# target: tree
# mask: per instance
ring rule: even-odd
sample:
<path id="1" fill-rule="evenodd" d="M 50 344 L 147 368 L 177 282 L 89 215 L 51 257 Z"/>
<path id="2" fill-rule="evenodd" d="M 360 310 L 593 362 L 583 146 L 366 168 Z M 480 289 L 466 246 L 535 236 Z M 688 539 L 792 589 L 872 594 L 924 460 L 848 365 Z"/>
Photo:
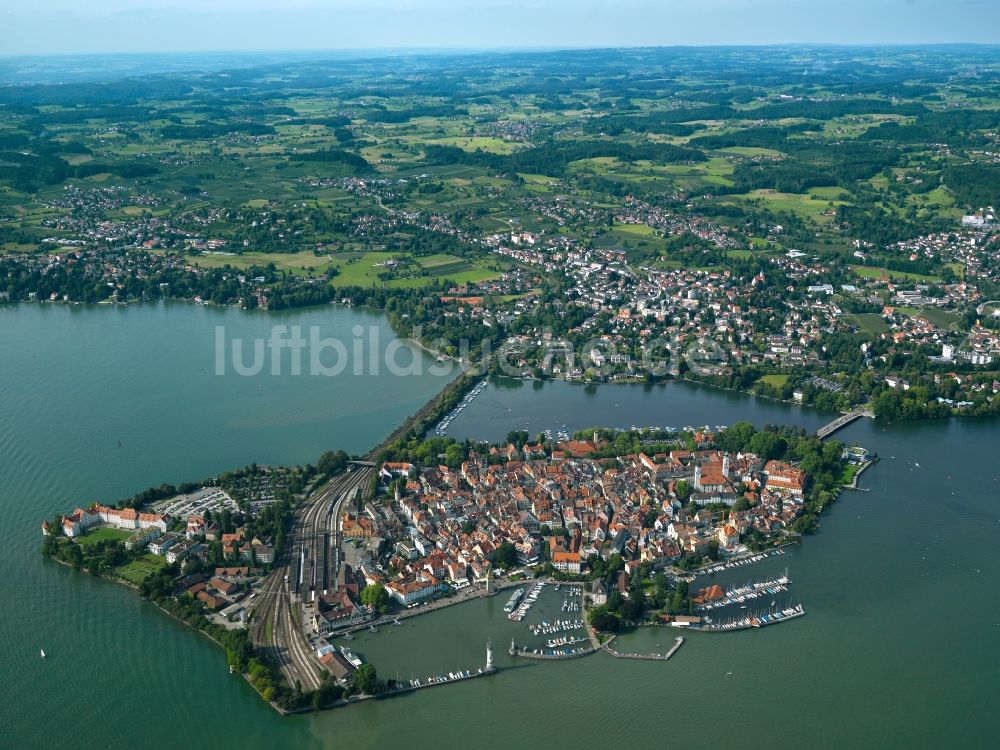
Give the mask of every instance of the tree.
<path id="1" fill-rule="evenodd" d="M 677 481 L 675 485 L 675 491 L 678 497 L 682 502 L 687 500 L 690 496 L 692 492 L 692 488 L 687 481 L 682 479 Z"/>
<path id="2" fill-rule="evenodd" d="M 765 430 L 754 435 L 749 441 L 747 445 L 748 451 L 761 457 L 764 461 L 781 458 L 785 454 L 787 447 L 786 441 L 779 435 L 771 431 Z"/>
<path id="3" fill-rule="evenodd" d="M 732 452 L 739 452 L 745 450 L 750 441 L 755 435 L 755 428 L 750 422 L 744 421 L 740 421 L 723 431 L 718 435 L 716 440 L 717 444 L 725 450 Z"/>
<path id="4" fill-rule="evenodd" d="M 349 460 L 349 456 L 342 450 L 335 451 L 327 451 L 322 454 L 317 462 L 317 470 L 320 474 L 328 477 L 338 473 L 345 469 Z"/>
<path id="5" fill-rule="evenodd" d="M 620 623 L 618 616 L 610 612 L 606 605 L 591 610 L 588 616 L 591 626 L 599 631 L 612 633 L 616 633 L 619 629 Z"/>
<path id="6" fill-rule="evenodd" d="M 465 453 L 461 445 L 453 444 L 448 447 L 445 452 L 445 464 L 451 469 L 456 470 L 460 468 L 465 458 Z"/>
<path id="7" fill-rule="evenodd" d="M 514 567 L 517 563 L 517 551 L 514 545 L 509 542 L 505 542 L 497 548 L 495 559 L 496 564 L 504 570 Z"/>
<path id="8" fill-rule="evenodd" d="M 362 664 L 353 674 L 351 683 L 355 692 L 367 695 L 375 694 L 378 690 L 379 686 L 376 669 L 372 664 Z"/>
<path id="9" fill-rule="evenodd" d="M 646 604 L 645 597 L 642 590 L 631 592 L 628 599 L 624 601 L 621 607 L 620 612 L 623 619 L 628 622 L 638 622 L 642 617 Z"/>
<path id="10" fill-rule="evenodd" d="M 66 561 L 76 569 L 78 570 L 82 568 L 83 564 L 83 556 L 82 551 L 79 545 L 74 543 L 70 543 L 67 548 Z"/>
<path id="11" fill-rule="evenodd" d="M 388 593 L 384 586 L 380 583 L 375 583 L 366 587 L 361 593 L 361 602 L 382 614 L 386 613 L 389 609 L 390 601 Z"/>
<path id="12" fill-rule="evenodd" d="M 656 508 L 651 508 L 646 514 L 643 521 L 643 528 L 653 528 L 658 517 L 658 512 Z"/>
<path id="13" fill-rule="evenodd" d="M 679 580 L 671 600 L 669 609 L 671 613 L 676 614 L 686 611 L 687 607 L 688 585 L 686 581 Z"/>

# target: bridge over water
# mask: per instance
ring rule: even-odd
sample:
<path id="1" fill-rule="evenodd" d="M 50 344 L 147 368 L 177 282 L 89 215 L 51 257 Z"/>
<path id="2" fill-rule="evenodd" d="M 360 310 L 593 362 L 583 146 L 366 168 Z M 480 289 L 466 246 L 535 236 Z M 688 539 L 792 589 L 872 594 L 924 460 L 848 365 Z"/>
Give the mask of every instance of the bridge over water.
<path id="1" fill-rule="evenodd" d="M 831 422 L 818 429 L 816 433 L 817 438 L 824 439 L 851 423 L 862 417 L 874 418 L 874 413 L 868 410 L 862 409 L 855 409 L 853 411 L 843 414 Z"/>

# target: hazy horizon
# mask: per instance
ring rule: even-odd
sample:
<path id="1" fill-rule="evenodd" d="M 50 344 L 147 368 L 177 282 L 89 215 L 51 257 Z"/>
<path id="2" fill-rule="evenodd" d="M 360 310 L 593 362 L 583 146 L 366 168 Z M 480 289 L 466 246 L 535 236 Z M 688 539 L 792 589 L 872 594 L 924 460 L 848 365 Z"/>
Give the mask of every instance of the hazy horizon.
<path id="1" fill-rule="evenodd" d="M 45 0 L 32 5 L 3 8 L 0 29 L 0 56 L 169 53 L 345 53 L 405 51 L 468 51 L 680 46 L 749 46 L 796 45 L 892 46 L 952 44 L 995 44 L 1000 42 L 1000 3 L 988 0 L 951 0 L 946 6 L 937 0 L 657 0 L 366 0 L 287 0 L 279 4 L 269 0 L 98 0 L 83 5 L 73 0 Z"/>

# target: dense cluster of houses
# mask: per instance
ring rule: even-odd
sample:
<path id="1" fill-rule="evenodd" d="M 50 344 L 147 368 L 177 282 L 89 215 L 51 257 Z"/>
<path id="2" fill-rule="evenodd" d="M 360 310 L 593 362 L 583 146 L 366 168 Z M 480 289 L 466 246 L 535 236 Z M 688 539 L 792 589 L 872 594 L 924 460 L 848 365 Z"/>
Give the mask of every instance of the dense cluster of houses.
<path id="1" fill-rule="evenodd" d="M 722 267 L 704 269 L 629 261 L 621 248 L 588 247 L 565 235 L 546 236 L 517 231 L 508 235 L 494 234 L 480 240 L 484 246 L 527 267 L 567 278 L 559 308 L 585 308 L 591 316 L 561 339 L 540 328 L 526 330 L 523 326 L 504 345 L 509 360 L 524 373 L 537 367 L 549 375 L 569 379 L 630 379 L 665 365 L 667 357 L 657 346 L 669 340 L 674 352 L 707 340 L 717 343 L 718 366 L 705 362 L 709 372 L 722 374 L 734 365 L 751 364 L 774 370 L 820 365 L 830 335 L 859 331 L 858 318 L 845 310 L 845 299 L 855 308 L 882 309 L 885 332 L 872 331 L 872 341 L 881 339 L 894 351 L 947 345 L 955 349 L 957 360 L 985 367 L 1000 358 L 1000 334 L 986 326 L 975 326 L 969 335 L 954 329 L 950 322 L 983 299 L 976 283 L 980 280 L 995 285 L 1000 277 L 1000 236 L 987 221 L 952 232 L 916 238 L 885 249 L 892 255 L 914 262 L 934 261 L 937 267 L 950 267 L 960 278 L 952 283 L 906 281 L 907 274 L 861 272 L 851 265 L 830 266 L 806 252 L 791 250 L 782 254 L 760 254 L 760 272 L 749 277 Z M 640 224 L 667 235 L 695 236 L 723 251 L 742 251 L 748 243 L 732 229 L 627 197 L 612 219 L 621 224 Z M 853 261 L 860 267 L 866 263 L 870 243 L 858 242 Z M 512 311 L 515 318 L 538 302 L 528 300 Z M 563 218 L 569 204 L 559 204 L 557 213 Z M 772 235 L 779 239 L 783 228 L 774 226 Z M 471 311 L 487 320 L 489 310 Z M 951 314 L 926 314 L 929 309 Z"/>
<path id="2" fill-rule="evenodd" d="M 722 555 L 738 552 L 746 535 L 755 529 L 767 537 L 787 527 L 800 515 L 807 478 L 802 470 L 779 461 L 764 462 L 753 454 L 729 454 L 719 450 L 673 450 L 666 454 L 621 456 L 612 462 L 585 458 L 604 445 L 596 439 L 559 442 L 549 456 L 541 445 L 493 447 L 494 457 L 474 454 L 456 470 L 446 466 L 410 467 L 400 474 L 401 464 L 386 464 L 382 477 L 405 477 L 405 485 L 396 498 L 393 509 L 379 513 L 370 505 L 365 512 L 374 534 L 392 541 L 392 552 L 378 564 L 363 565 L 360 571 L 367 583 L 383 583 L 394 600 L 406 606 L 434 596 L 446 586 L 462 587 L 470 583 L 487 581 L 502 546 L 513 546 L 518 564 L 531 565 L 548 561 L 558 570 L 570 573 L 584 572 L 591 557 L 618 554 L 626 560 L 664 566 L 688 554 L 706 554 L 717 548 Z"/>
<path id="3" fill-rule="evenodd" d="M 196 598 L 212 613 L 216 613 L 220 618 L 244 621 L 246 616 L 246 602 L 253 594 L 252 585 L 262 574 L 262 569 L 247 566 L 216 567 L 212 570 L 186 575 L 178 580 L 178 588 Z"/>

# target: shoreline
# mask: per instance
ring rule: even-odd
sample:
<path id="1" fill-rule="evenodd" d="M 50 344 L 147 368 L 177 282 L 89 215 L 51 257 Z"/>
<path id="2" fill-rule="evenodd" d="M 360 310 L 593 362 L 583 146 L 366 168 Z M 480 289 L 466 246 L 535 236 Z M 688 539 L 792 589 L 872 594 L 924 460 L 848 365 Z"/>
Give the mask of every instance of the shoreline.
<path id="1" fill-rule="evenodd" d="M 154 299 L 117 302 L 109 300 L 90 302 L 67 300 L 11 300 L 0 303 L 0 308 L 36 304 L 41 305 L 112 307 L 132 307 L 152 303 L 175 303 L 190 304 L 195 306 L 237 310 L 248 313 L 258 312 L 267 314 L 314 310 L 332 306 L 353 309 L 362 308 L 374 314 L 383 315 L 387 322 L 389 317 L 384 308 L 347 304 L 336 298 L 328 302 L 274 309 L 264 308 L 248 308 L 238 304 L 218 304 L 210 301 L 196 302 L 194 298 L 182 297 L 159 297 Z M 595 386 L 664 385 L 672 381 L 683 382 L 718 391 L 739 394 L 780 404 L 815 410 L 826 415 L 827 410 L 794 400 L 784 399 L 759 393 L 751 389 L 741 389 L 717 385 L 686 376 L 680 377 L 659 377 L 647 382 L 639 378 L 616 381 L 612 380 L 585 382 L 581 380 L 547 376 L 542 378 L 532 376 L 498 375 L 486 371 L 481 373 L 484 377 L 500 377 L 523 381 L 542 382 L 561 382 L 572 385 Z M 463 375 L 478 365 L 471 359 L 465 363 L 453 356 L 444 353 L 411 336 L 404 336 L 393 329 L 393 333 L 401 340 L 406 341 L 437 361 L 458 364 Z M 911 419 L 896 418 L 890 421 L 937 421 L 953 419 L 990 419 L 1000 415 L 975 415 L 959 412 L 953 412 L 942 416 L 922 416 Z M 853 409 L 863 408 L 866 404 L 854 404 L 848 410 L 828 413 L 846 414 Z M 885 419 L 876 414 L 873 419 Z"/>
<path id="2" fill-rule="evenodd" d="M 155 607 L 158 611 L 178 624 L 203 636 L 225 653 L 226 648 L 216 639 L 212 635 L 180 618 L 153 600 L 144 598 L 140 595 L 139 599 L 141 603 L 147 603 Z M 115 578 L 99 573 L 92 573 L 89 568 L 83 568 L 77 569 L 67 562 L 50 556 L 45 558 L 75 572 L 84 573 L 92 577 L 109 583 L 121 585 L 138 594 L 139 588 L 127 580 L 120 578 Z M 247 671 L 239 674 L 262 700 L 266 700 L 263 695 L 253 684 Z M 289 713 L 278 706 L 272 701 L 266 701 L 280 714 Z"/>
<path id="3" fill-rule="evenodd" d="M 850 484 L 841 485 L 843 490 L 865 491 L 866 492 L 870 490 L 867 488 L 862 488 L 858 487 L 858 483 L 859 479 L 864 472 L 874 464 L 878 462 L 881 459 L 877 456 L 862 464 L 854 475 Z"/>

